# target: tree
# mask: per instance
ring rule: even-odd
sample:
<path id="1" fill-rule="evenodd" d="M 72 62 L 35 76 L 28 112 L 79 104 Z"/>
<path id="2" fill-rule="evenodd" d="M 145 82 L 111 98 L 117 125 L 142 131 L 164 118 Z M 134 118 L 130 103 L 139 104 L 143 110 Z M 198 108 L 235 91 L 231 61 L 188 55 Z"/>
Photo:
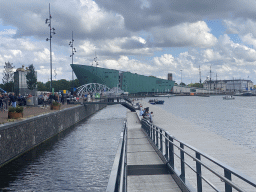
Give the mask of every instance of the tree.
<path id="1" fill-rule="evenodd" d="M 13 66 L 13 64 L 8 61 L 9 62 L 5 62 L 4 70 L 3 75 L 3 80 L 2 78 L 3 84 L 4 84 L 8 83 L 13 82 L 13 78 L 14 74 L 13 69 L 15 66 Z"/>
<path id="2" fill-rule="evenodd" d="M 31 65 L 29 65 L 27 74 L 26 76 L 28 89 L 32 90 L 36 88 L 37 83 L 37 79 L 35 69 L 32 63 Z"/>
<path id="3" fill-rule="evenodd" d="M 197 83 L 193 84 L 193 83 L 192 83 L 187 86 L 194 87 L 203 88 L 203 84 Z"/>
<path id="4" fill-rule="evenodd" d="M 37 84 L 38 88 L 37 86 L 39 92 L 40 91 L 47 91 L 50 89 L 47 89 L 45 85 L 43 84 L 45 83 L 39 82 Z"/>

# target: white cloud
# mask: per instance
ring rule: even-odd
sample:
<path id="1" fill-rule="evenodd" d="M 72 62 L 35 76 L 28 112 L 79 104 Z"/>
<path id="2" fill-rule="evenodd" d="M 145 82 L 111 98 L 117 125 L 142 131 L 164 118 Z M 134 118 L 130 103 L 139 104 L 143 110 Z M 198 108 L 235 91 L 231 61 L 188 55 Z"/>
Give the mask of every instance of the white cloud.
<path id="1" fill-rule="evenodd" d="M 155 40 L 155 43 L 159 45 L 167 46 L 167 47 L 171 46 L 186 47 L 184 46 L 195 47 L 202 47 L 200 48 L 210 47 L 214 46 L 217 41 L 216 37 L 213 36 L 210 32 L 210 30 L 207 25 L 204 21 L 199 21 L 195 23 L 184 23 L 177 26 L 172 27 L 168 28 L 157 28 L 157 27 L 151 30 Z"/>

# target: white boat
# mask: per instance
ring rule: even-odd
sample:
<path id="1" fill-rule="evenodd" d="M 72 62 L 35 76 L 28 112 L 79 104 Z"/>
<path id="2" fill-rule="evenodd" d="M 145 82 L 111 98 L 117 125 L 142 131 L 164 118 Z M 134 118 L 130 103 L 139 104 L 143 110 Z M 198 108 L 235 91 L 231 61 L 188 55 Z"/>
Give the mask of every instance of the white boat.
<path id="1" fill-rule="evenodd" d="M 225 100 L 232 100 L 236 98 L 231 95 L 227 95 L 222 98 Z"/>
<path id="2" fill-rule="evenodd" d="M 160 94 L 158 95 L 154 95 L 154 97 L 172 97 L 176 95 L 171 94 Z"/>

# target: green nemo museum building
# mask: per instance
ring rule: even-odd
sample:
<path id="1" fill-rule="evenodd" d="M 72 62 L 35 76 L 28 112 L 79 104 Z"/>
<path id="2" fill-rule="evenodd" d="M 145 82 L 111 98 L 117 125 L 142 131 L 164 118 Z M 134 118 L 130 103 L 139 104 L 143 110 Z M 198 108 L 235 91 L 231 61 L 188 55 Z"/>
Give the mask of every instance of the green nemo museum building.
<path id="1" fill-rule="evenodd" d="M 92 83 L 97 83 L 105 85 L 110 88 L 117 87 L 117 86 L 121 89 L 126 92 L 133 93 L 162 93 L 166 92 L 166 93 L 171 91 L 174 85 L 174 81 L 172 81 L 172 75 L 173 74 L 169 73 L 166 80 L 150 76 L 139 75 L 139 74 L 111 69 L 97 67 L 85 65 L 75 64 L 70 64 L 73 70 L 81 85 Z"/>

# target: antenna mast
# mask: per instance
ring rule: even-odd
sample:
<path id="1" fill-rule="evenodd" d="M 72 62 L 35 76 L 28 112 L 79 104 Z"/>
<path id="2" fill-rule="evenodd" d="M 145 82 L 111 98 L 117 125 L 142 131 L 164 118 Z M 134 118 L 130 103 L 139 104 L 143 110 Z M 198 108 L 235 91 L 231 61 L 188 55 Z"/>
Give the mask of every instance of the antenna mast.
<path id="1" fill-rule="evenodd" d="M 46 39 L 46 41 L 50 41 L 50 75 L 51 79 L 50 86 L 50 92 L 52 92 L 52 51 L 51 44 L 52 34 L 56 34 L 55 32 L 55 28 L 52 28 L 51 25 L 51 21 L 52 17 L 50 11 L 50 2 L 49 4 L 49 19 L 48 17 L 45 21 L 45 24 L 48 24 L 48 26 L 50 29 L 50 34 L 49 38 Z"/>
<path id="2" fill-rule="evenodd" d="M 76 52 L 76 50 L 73 46 L 74 39 L 73 38 L 73 30 L 72 32 L 72 39 L 69 43 L 69 44 L 72 49 L 72 54 L 70 56 L 72 59 L 72 66 L 73 64 L 73 60 L 74 52 Z M 74 81 L 73 68 L 72 69 L 72 94 L 74 90 Z"/>
<path id="3" fill-rule="evenodd" d="M 199 67 L 199 75 L 200 79 L 199 82 L 201 85 L 201 75 L 200 64 Z"/>

